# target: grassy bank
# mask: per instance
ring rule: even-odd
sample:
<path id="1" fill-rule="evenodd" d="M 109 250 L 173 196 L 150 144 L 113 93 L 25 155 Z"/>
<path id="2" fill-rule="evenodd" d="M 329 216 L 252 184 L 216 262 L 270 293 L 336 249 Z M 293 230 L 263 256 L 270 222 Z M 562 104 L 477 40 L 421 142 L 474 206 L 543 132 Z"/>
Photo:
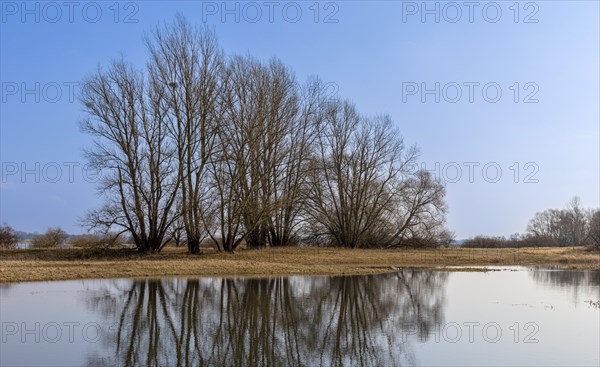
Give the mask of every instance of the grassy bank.
<path id="1" fill-rule="evenodd" d="M 559 266 L 565 269 L 600 269 L 600 251 L 579 247 L 561 248 L 481 249 L 367 250 L 359 250 L 328 248 L 287 248 L 240 251 L 234 254 L 207 251 L 202 255 L 189 255 L 181 248 L 168 248 L 159 254 L 139 254 L 132 250 L 103 251 L 86 249 L 46 249 L 0 250 L 0 282 L 11 282 L 103 278 L 183 276 L 246 276 L 371 274 L 392 271 L 391 267 L 433 267 L 460 266 L 464 267 L 510 265 L 533 266 Z"/>

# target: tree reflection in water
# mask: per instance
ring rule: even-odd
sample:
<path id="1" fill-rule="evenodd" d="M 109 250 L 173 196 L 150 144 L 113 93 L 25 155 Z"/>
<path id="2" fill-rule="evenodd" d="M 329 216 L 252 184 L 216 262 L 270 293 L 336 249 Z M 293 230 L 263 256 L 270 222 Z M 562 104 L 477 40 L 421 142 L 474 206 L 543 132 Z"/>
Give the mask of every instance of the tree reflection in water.
<path id="1" fill-rule="evenodd" d="M 354 365 L 363 366 L 411 364 L 412 357 L 404 333 L 417 330 L 419 338 L 426 340 L 436 326 L 443 323 L 444 291 L 448 273 L 418 270 L 404 270 L 397 273 L 372 276 L 328 277 L 302 277 L 259 279 L 182 279 L 115 281 L 107 290 L 90 292 L 87 301 L 92 309 L 102 314 L 105 319 L 116 319 L 115 332 L 106 334 L 103 341 L 111 354 L 107 361 L 90 356 L 90 364 L 115 364 L 128 366 L 149 365 L 167 366 L 212 365 L 276 366 L 287 365 L 309 366 L 326 365 Z"/>
<path id="2" fill-rule="evenodd" d="M 580 295 L 583 289 L 585 294 L 589 293 L 592 288 L 600 286 L 600 271 L 582 270 L 562 270 L 558 267 L 541 267 L 537 268 L 533 268 L 529 271 L 529 275 L 538 283 L 556 288 L 560 288 L 572 292 L 573 303 L 579 303 L 585 301 L 580 299 Z M 600 299 L 600 294 L 598 294 L 598 299 Z"/>

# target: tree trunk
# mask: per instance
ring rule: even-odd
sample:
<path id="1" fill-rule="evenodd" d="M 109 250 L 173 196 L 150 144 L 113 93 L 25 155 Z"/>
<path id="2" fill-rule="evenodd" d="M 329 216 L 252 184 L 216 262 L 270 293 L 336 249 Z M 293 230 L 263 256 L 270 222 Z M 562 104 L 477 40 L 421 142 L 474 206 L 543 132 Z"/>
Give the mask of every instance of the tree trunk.
<path id="1" fill-rule="evenodd" d="M 187 245 L 189 253 L 194 254 L 199 254 L 200 252 L 200 238 L 199 238 L 195 236 L 190 236 L 188 233 Z"/>

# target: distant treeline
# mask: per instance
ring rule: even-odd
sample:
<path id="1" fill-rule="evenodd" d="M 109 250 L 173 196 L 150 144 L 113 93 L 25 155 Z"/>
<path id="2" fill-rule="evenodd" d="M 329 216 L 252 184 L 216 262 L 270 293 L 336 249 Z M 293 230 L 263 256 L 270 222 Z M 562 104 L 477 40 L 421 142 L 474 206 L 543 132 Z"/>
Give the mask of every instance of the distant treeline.
<path id="1" fill-rule="evenodd" d="M 524 247 L 550 247 L 581 246 L 585 245 L 600 247 L 600 209 L 585 209 L 581 207 L 579 198 L 574 197 L 565 209 L 551 209 L 537 213 L 530 221 L 525 234 L 521 235 L 515 234 L 509 238 L 501 237 L 478 236 L 464 241 L 461 247 L 474 248 Z"/>
<path id="2" fill-rule="evenodd" d="M 549 238 L 538 238 L 530 236 L 512 236 L 509 238 L 502 236 L 488 236 L 480 235 L 473 238 L 465 240 L 461 246 L 467 248 L 508 248 L 531 247 L 552 247 L 559 246 L 557 242 Z"/>

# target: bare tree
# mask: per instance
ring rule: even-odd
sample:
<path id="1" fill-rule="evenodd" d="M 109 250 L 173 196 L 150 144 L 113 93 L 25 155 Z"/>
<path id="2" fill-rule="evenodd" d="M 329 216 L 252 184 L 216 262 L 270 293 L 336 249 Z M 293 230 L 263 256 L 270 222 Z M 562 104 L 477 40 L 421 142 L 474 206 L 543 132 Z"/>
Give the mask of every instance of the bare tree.
<path id="1" fill-rule="evenodd" d="M 328 243 L 346 247 L 370 247 L 396 244 L 406 238 L 406 233 L 419 227 L 421 231 L 442 224 L 436 212 L 444 213 L 442 209 L 444 189 L 421 172 L 411 180 L 407 180 L 411 173 L 409 168 L 413 165 L 418 153 L 416 147 L 406 147 L 398 131 L 393 126 L 390 117 L 365 118 L 359 115 L 354 106 L 346 102 L 329 105 L 318 140 L 318 150 L 312 163 L 310 175 L 311 184 L 310 203 L 307 213 L 314 235 Z"/>
<path id="2" fill-rule="evenodd" d="M 527 233 L 529 240 L 535 241 L 562 246 L 577 246 L 584 245 L 589 241 L 593 241 L 593 237 L 590 236 L 593 226 L 593 211 L 582 207 L 579 197 L 574 197 L 569 203 L 566 209 L 550 209 L 535 214 L 528 224 Z"/>
<path id="3" fill-rule="evenodd" d="M 279 203 L 275 202 L 278 181 L 277 172 L 282 163 L 282 152 L 287 148 L 285 138 L 289 131 L 289 126 L 297 113 L 297 98 L 294 78 L 280 62 L 274 60 L 267 65 L 248 57 L 237 57 L 231 62 L 234 99 L 238 101 L 233 111 L 241 113 L 238 118 L 234 118 L 239 131 L 244 137 L 233 142 L 243 142 L 234 149 L 244 151 L 248 158 L 242 165 L 248 179 L 238 181 L 243 184 L 240 190 L 246 203 L 242 214 L 248 246 L 253 248 L 265 246 L 268 240 L 268 223 L 271 213 Z M 243 97 L 239 93 L 243 91 L 248 94 Z"/>
<path id="4" fill-rule="evenodd" d="M 308 197 L 308 172 L 310 161 L 314 153 L 315 144 L 325 107 L 326 100 L 324 95 L 325 89 L 323 83 L 315 78 L 310 80 L 302 87 L 298 89 L 296 113 L 284 120 L 278 119 L 270 124 L 275 130 L 282 133 L 280 141 L 271 145 L 274 169 L 269 175 L 271 182 L 267 194 L 272 197 L 273 209 L 268 219 L 269 237 L 269 245 L 274 246 L 290 245 L 297 242 L 303 222 L 303 213 Z M 277 111 L 273 111 L 274 115 L 278 117 Z"/>
<path id="5" fill-rule="evenodd" d="M 415 245 L 419 246 L 447 244 L 452 241 L 453 234 L 445 228 L 445 216 L 447 208 L 445 202 L 445 187 L 440 181 L 433 178 L 428 171 L 419 171 L 402 183 L 398 204 L 394 211 L 397 218 L 397 230 L 394 235 L 395 243 L 402 245 Z"/>
<path id="6" fill-rule="evenodd" d="M 576 196 L 572 198 L 568 205 L 566 217 L 566 223 L 568 236 L 572 245 L 583 245 L 586 239 L 588 232 L 587 230 L 589 225 L 586 210 L 582 207 L 580 198 Z"/>
<path id="7" fill-rule="evenodd" d="M 151 37 L 147 37 L 146 41 L 151 57 L 149 68 L 151 77 L 154 83 L 165 87 L 165 97 L 161 100 L 166 111 L 165 121 L 175 145 L 178 164 L 177 174 L 180 185 L 180 194 L 181 198 L 180 213 L 185 231 L 188 250 L 193 253 L 199 252 L 199 245 L 206 235 L 201 212 L 205 204 L 207 190 L 207 165 L 212 156 L 216 141 L 220 110 L 219 109 L 223 56 L 214 33 L 205 28 L 199 29 L 191 27 L 180 14 L 173 25 L 155 29 Z"/>
<path id="8" fill-rule="evenodd" d="M 554 237 L 553 234 L 554 222 L 553 224 L 554 216 L 551 210 L 547 210 L 545 211 L 536 213 L 533 218 L 529 221 L 527 229 L 527 233 L 531 236 L 538 237 Z"/>
<path id="9" fill-rule="evenodd" d="M 12 227 L 6 224 L 0 226 L 0 247 L 6 248 L 10 248 L 15 247 L 20 240 L 20 238 Z"/>
<path id="10" fill-rule="evenodd" d="M 589 232 L 588 236 L 589 238 L 590 244 L 600 249 L 600 210 L 597 210 L 590 214 L 589 227 Z"/>
<path id="11" fill-rule="evenodd" d="M 263 182 L 262 175 L 266 174 L 259 169 L 260 156 L 258 149 L 261 140 L 267 132 L 264 122 L 265 116 L 265 102 L 268 91 L 268 86 L 261 69 L 261 65 L 253 58 L 235 57 L 228 64 L 223 78 L 222 113 L 214 155 L 209 164 L 211 179 L 211 187 L 209 207 L 203 218 L 209 234 L 219 250 L 234 251 L 242 242 L 249 233 L 255 231 L 264 222 L 268 209 L 263 206 L 259 196 Z"/>
<path id="12" fill-rule="evenodd" d="M 65 231 L 60 228 L 56 227 L 57 228 L 49 228 L 45 234 L 37 236 L 31 240 L 32 247 L 36 248 L 57 247 L 62 245 L 67 241 L 68 235 Z"/>
<path id="13" fill-rule="evenodd" d="M 90 212 L 84 221 L 90 229 L 109 229 L 117 227 L 123 232 L 129 232 L 137 248 L 141 251 L 160 251 L 168 241 L 167 232 L 175 217 L 172 212 L 179 184 L 176 167 L 176 149 L 169 140 L 165 121 L 167 113 L 165 106 L 166 86 L 156 83 L 155 79 L 148 79 L 139 71 L 121 61 L 116 61 L 106 70 L 101 69 L 89 78 L 84 85 L 81 98 L 84 109 L 88 116 L 81 124 L 82 130 L 95 138 L 94 147 L 86 152 L 92 166 L 102 171 L 102 183 L 99 191 L 106 197 L 106 203 L 102 208 Z"/>
<path id="14" fill-rule="evenodd" d="M 312 80 L 300 87 L 291 71 L 278 60 L 273 59 L 267 65 L 249 57 L 236 57 L 231 60 L 228 70 L 228 87 L 224 104 L 227 122 L 223 124 L 222 144 L 238 159 L 235 165 L 240 176 L 231 182 L 240 186 L 235 189 L 240 197 L 240 211 L 245 240 L 249 247 L 278 246 L 293 243 L 300 223 L 299 215 L 306 192 L 305 172 L 315 138 L 323 101 L 324 86 L 317 80 Z"/>
<path id="15" fill-rule="evenodd" d="M 181 202 L 177 200 L 177 204 L 175 206 L 175 218 L 170 227 L 168 231 L 168 236 L 175 245 L 177 247 L 181 247 L 184 243 L 187 243 L 186 238 L 186 233 L 185 226 L 183 218 L 181 206 Z"/>

